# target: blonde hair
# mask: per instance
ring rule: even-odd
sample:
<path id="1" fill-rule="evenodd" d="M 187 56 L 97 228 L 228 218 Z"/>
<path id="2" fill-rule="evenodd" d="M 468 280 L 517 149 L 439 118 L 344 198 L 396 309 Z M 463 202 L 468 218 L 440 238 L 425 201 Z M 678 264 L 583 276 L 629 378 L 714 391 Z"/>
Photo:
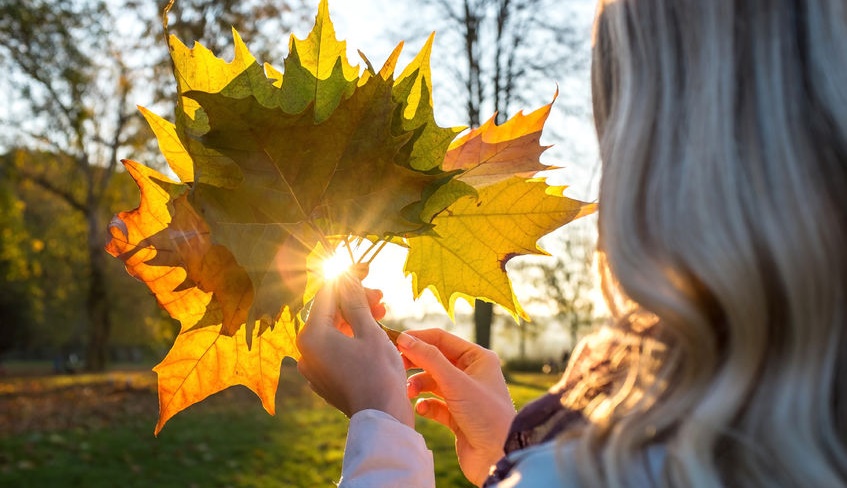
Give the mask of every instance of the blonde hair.
<path id="1" fill-rule="evenodd" d="M 591 422 L 581 433 L 579 470 L 585 486 L 625 486 L 642 453 L 652 445 L 664 446 L 665 460 L 654 484 L 676 486 L 847 486 L 847 170 L 847 4 L 840 0 L 605 0 L 598 6 L 592 74 L 595 115 L 603 168 L 600 193 L 599 243 L 605 287 L 617 320 L 612 330 L 628 344 L 629 362 L 610 393 L 595 400 L 585 410 Z M 662 343 L 666 347 L 632 347 L 631 337 Z"/>

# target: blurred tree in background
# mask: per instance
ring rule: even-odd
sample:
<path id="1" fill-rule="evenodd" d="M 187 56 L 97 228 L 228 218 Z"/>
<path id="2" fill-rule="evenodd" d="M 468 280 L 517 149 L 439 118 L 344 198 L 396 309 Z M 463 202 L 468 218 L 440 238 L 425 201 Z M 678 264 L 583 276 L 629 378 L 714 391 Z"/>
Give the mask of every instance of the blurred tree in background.
<path id="1" fill-rule="evenodd" d="M 16 132 L 15 146 L 26 146 L 30 151 L 12 154 L 14 165 L 6 164 L 21 180 L 35 184 L 55 197 L 48 221 L 39 225 L 57 226 L 59 215 L 74 212 L 82 218 L 83 228 L 66 229 L 62 246 L 68 253 L 84 253 L 86 264 L 85 273 L 75 277 L 62 276 L 62 281 L 53 281 L 54 286 L 68 286 L 67 295 L 81 293 L 84 297 L 81 309 L 87 337 L 86 369 L 99 371 L 105 367 L 111 320 L 107 298 L 106 257 L 101 249 L 106 237 L 104 224 L 108 219 L 103 200 L 116 169 L 119 150 L 132 144 L 132 137 L 139 133 L 132 129 L 132 109 L 127 100 L 133 86 L 121 53 L 113 51 L 109 43 L 109 27 L 114 22 L 105 4 L 97 1 L 59 2 L 39 2 L 28 0 L 7 0 L 0 10 L 0 34 L 5 40 L 0 55 L 4 67 L 13 73 L 11 81 L 20 95 L 14 112 L 4 124 Z"/>
<path id="2" fill-rule="evenodd" d="M 117 162 L 124 156 L 165 164 L 155 152 L 150 132 L 134 104 L 169 108 L 173 82 L 157 8 L 154 2 L 83 0 L 1 0 L 0 5 L 0 75 L 7 101 L 0 111 L 0 276 L 1 348 L 25 348 L 63 353 L 70 349 L 84 351 L 86 370 L 102 370 L 106 365 L 111 343 L 147 343 L 174 333 L 168 320 L 164 319 L 142 285 L 134 283 L 104 251 L 107 224 L 115 210 L 133 208 L 138 191 Z M 188 43 L 198 38 L 214 49 L 230 41 L 229 24 L 248 34 L 264 27 L 261 20 L 274 15 L 274 32 L 287 32 L 302 2 L 184 0 L 171 26 Z M 255 35 L 274 44 L 280 36 Z"/>
<path id="3" fill-rule="evenodd" d="M 28 265 L 31 248 L 23 221 L 23 204 L 17 197 L 10 173 L 4 164 L 0 169 L 0 322 L 2 329 L 0 336 L 0 353 L 26 345 L 29 328 L 27 326 L 34 314 L 34 296 L 37 291 L 30 279 L 31 273 Z"/>
<path id="4" fill-rule="evenodd" d="M 175 35 L 188 45 L 197 40 L 219 56 L 231 56 L 233 52 L 231 31 L 233 26 L 249 44 L 251 52 L 259 59 L 271 62 L 280 61 L 287 52 L 287 34 L 293 26 L 304 25 L 314 16 L 316 2 L 305 0 L 290 0 L 285 2 L 261 0 L 177 0 L 170 12 L 168 25 L 170 33 Z M 144 2 L 130 2 L 138 4 Z"/>

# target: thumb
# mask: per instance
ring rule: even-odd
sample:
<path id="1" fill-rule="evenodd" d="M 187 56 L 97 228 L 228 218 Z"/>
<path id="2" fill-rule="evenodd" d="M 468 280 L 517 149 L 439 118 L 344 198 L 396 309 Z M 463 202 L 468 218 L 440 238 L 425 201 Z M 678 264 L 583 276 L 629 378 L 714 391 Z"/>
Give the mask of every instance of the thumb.
<path id="1" fill-rule="evenodd" d="M 419 339 L 407 333 L 400 333 L 397 338 L 397 345 L 400 351 L 405 357 L 407 361 L 428 372 L 443 389 L 454 383 L 460 378 L 464 376 L 464 373 L 453 365 L 438 348 Z"/>
<path id="2" fill-rule="evenodd" d="M 320 342 L 325 334 L 327 326 L 331 326 L 334 322 L 334 318 L 337 307 L 336 293 L 334 284 L 327 284 L 319 290 L 312 304 L 309 314 L 303 327 L 296 336 L 295 340 L 298 350 L 303 351 L 311 348 L 316 342 Z"/>
<path id="3" fill-rule="evenodd" d="M 355 277 L 348 274 L 343 274 L 338 280 L 339 300 L 343 317 L 350 324 L 355 337 L 362 337 L 378 329 L 367 299 L 366 292 L 360 281 Z"/>

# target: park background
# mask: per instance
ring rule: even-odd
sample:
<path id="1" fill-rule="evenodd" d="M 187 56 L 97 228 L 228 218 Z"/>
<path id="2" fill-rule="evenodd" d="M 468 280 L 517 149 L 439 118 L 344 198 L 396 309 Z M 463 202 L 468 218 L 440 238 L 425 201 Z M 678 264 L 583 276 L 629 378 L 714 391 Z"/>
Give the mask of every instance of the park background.
<path id="1" fill-rule="evenodd" d="M 311 392 L 288 361 L 284 364 L 275 417 L 266 416 L 257 399 L 239 386 L 218 394 L 174 418 L 157 439 L 151 435 L 156 416 L 155 377 L 150 371 L 173 342 L 178 326 L 158 307 L 144 285 L 127 276 L 121 263 L 102 251 L 111 214 L 137 206 L 138 190 L 116 161 L 129 157 L 164 171 L 166 165 L 136 104 L 167 116 L 173 111 L 174 87 L 159 17 L 165 1 L 0 0 L 0 263 L 0 486 L 328 486 L 340 476 L 346 420 Z M 331 0 L 330 11 L 339 39 L 347 40 L 351 63 L 360 65 L 357 48 L 379 65 L 399 41 L 405 40 L 403 67 L 433 29 L 436 33 L 432 62 L 436 119 L 441 126 L 477 126 L 496 113 L 499 123 L 520 110 L 531 111 L 557 97 L 541 143 L 552 145 L 541 161 L 562 168 L 548 174 L 555 184 L 569 184 L 566 196 L 594 202 L 599 178 L 589 92 L 590 41 L 594 4 L 591 0 Z M 553 256 L 509 261 L 517 295 L 534 320 L 519 324 L 501 310 L 475 317 L 473 305 L 460 302 L 453 322 L 428 292 L 413 301 L 409 279 L 402 274 L 403 249 L 386 248 L 374 263 L 365 285 L 385 291 L 388 325 L 398 329 L 441 327 L 499 352 L 517 405 L 539 395 L 552 383 L 574 341 L 605 318 L 592 261 L 596 219 L 586 217 L 542 239 L 542 244 Z M 242 1 L 177 0 L 169 19 L 171 31 L 189 45 L 196 39 L 227 60 L 232 56 L 230 25 L 235 27 L 259 60 L 281 66 L 290 33 L 304 38 L 312 24 L 318 0 Z M 436 456 L 438 486 L 467 486 L 456 465 L 450 432 L 436 424 L 418 421 Z"/>

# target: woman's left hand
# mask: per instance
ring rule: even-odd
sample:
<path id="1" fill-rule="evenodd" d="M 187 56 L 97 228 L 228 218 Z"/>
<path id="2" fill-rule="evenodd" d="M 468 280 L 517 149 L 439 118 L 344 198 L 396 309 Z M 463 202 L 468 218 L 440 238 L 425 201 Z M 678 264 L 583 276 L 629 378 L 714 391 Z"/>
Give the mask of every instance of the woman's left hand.
<path id="1" fill-rule="evenodd" d="M 400 354 L 374 318 L 360 280 L 348 274 L 344 274 L 333 283 L 328 284 L 317 294 L 307 321 L 295 340 L 302 356 L 298 363 L 298 370 L 309 382 L 315 392 L 349 417 L 361 410 L 374 409 L 387 413 L 409 426 L 414 428 L 414 416 L 411 404 L 406 394 L 406 374 Z M 336 328 L 339 312 L 352 328 L 352 338 Z"/>

